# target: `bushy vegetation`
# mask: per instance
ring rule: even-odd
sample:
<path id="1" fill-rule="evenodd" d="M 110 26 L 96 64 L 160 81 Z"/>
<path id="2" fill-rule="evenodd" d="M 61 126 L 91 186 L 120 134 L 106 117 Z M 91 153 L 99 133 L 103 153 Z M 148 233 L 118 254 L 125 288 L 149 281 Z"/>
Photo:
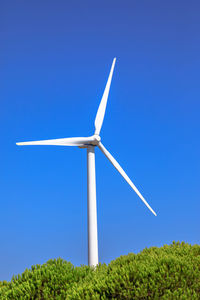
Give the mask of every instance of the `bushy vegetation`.
<path id="1" fill-rule="evenodd" d="M 0 299 L 33 299 L 48 300 L 55 299 L 59 300 L 64 299 L 95 299 L 168 299 L 184 299 L 188 300 L 193 299 L 200 299 L 200 246 L 196 245 L 192 246 L 185 243 L 174 243 L 171 245 L 166 245 L 160 248 L 154 247 L 142 250 L 138 255 L 131 253 L 126 256 L 122 256 L 111 262 L 108 266 L 104 264 L 100 264 L 95 270 L 87 266 L 75 267 L 72 264 L 61 259 L 53 260 L 49 260 L 46 264 L 33 266 L 30 270 L 25 270 L 22 275 L 14 276 L 10 282 L 0 282 Z"/>

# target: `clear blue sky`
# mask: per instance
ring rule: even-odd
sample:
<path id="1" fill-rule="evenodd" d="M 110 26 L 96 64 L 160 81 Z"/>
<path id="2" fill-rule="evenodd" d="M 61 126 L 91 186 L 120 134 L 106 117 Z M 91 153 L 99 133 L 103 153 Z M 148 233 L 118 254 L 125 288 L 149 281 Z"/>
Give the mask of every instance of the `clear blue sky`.
<path id="1" fill-rule="evenodd" d="M 1 236 L 0 259 L 0 280 L 8 279 L 34 264 L 46 262 L 50 258 L 62 257 L 76 265 L 87 264 L 87 209 L 86 150 L 72 147 L 16 147 L 15 142 L 22 141 L 90 135 L 94 133 L 94 120 L 110 69 L 113 57 L 117 58 L 106 114 L 101 134 L 103 143 L 119 162 L 158 215 L 154 217 L 100 151 L 96 150 L 99 251 L 100 262 L 108 262 L 121 255 L 141 251 L 144 247 L 159 246 L 177 240 L 194 244 L 200 242 L 199 228 L 200 190 L 200 87 L 199 83 L 200 65 L 200 1 L 99 1 L 37 1 L 11 1 L 2 0 L 0 4 L 0 124 L 1 131 L 0 162 L 0 220 Z"/>

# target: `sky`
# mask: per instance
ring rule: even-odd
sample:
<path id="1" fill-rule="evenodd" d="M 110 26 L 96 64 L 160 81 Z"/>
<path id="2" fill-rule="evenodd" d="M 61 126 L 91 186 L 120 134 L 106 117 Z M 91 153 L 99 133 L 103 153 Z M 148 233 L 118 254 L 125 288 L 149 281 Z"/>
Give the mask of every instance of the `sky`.
<path id="1" fill-rule="evenodd" d="M 132 252 L 137 253 L 146 247 L 159 246 L 177 241 L 183 241 L 193 244 L 200 243 L 200 220 L 199 216 L 200 184 L 200 87 L 199 83 L 200 65 L 200 34 L 199 1 L 151 0 L 111 1 L 80 1 L 48 0 L 12 1 L 0 0 L 0 7 L 0 176 L 0 221 L 1 235 L 0 258 L 0 280 L 7 280 L 35 264 L 42 264 L 51 259 L 60 257 L 78 266 L 87 263 L 87 163 L 86 150 L 73 147 L 36 146 L 18 147 L 15 142 L 92 135 L 94 131 L 94 121 L 109 73 L 113 58 L 117 58 L 104 121 L 101 133 L 102 142 L 124 169 L 158 216 L 153 215 L 102 153 L 96 148 L 96 164 L 99 258 L 100 263 L 107 263 L 120 256 Z"/>

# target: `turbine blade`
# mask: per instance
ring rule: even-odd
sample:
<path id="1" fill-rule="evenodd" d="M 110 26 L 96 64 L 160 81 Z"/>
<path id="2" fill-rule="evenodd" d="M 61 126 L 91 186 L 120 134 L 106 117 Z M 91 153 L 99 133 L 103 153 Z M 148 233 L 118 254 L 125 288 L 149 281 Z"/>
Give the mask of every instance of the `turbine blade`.
<path id="1" fill-rule="evenodd" d="M 104 117 L 107 103 L 108 95 L 109 95 L 109 91 L 111 83 L 113 72 L 115 64 L 116 58 L 114 58 L 113 61 L 110 72 L 107 83 L 105 88 L 104 93 L 99 106 L 96 117 L 95 122 L 95 134 L 99 135 L 103 122 Z"/>
<path id="2" fill-rule="evenodd" d="M 86 144 L 86 145 L 92 141 L 92 138 L 90 137 L 77 137 L 73 138 L 66 138 L 56 139 L 46 140 L 36 141 L 24 142 L 16 143 L 16 144 L 21 146 L 24 145 L 48 145 L 65 146 L 81 146 Z"/>
<path id="3" fill-rule="evenodd" d="M 146 201 L 138 190 L 130 179 L 122 168 L 119 164 L 114 158 L 106 149 L 102 144 L 103 143 L 99 143 L 98 147 L 100 148 L 100 149 L 108 159 L 118 171 L 127 182 L 132 188 L 144 203 L 155 216 L 157 216 L 157 214 L 155 212 Z"/>

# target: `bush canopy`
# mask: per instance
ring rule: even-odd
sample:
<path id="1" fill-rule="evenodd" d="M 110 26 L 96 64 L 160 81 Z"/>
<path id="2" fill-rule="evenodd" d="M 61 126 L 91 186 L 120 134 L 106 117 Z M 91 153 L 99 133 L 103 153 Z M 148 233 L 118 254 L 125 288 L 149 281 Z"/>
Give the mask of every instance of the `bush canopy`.
<path id="1" fill-rule="evenodd" d="M 21 275 L 14 276 L 10 282 L 0 282 L 0 299 L 15 299 L 19 300 L 32 299 L 48 300 L 77 299 L 83 300 L 84 299 L 155 299 L 200 299 L 200 245 L 190 245 L 186 243 L 173 242 L 171 245 L 165 245 L 160 248 L 154 247 L 146 248 L 141 252 L 137 254 L 131 253 L 125 256 L 120 257 L 108 264 L 99 264 L 95 269 L 87 266 L 75 267 L 70 263 L 60 258 L 53 260 L 49 260 L 46 264 L 33 266 L 30 270 L 26 269 Z"/>

